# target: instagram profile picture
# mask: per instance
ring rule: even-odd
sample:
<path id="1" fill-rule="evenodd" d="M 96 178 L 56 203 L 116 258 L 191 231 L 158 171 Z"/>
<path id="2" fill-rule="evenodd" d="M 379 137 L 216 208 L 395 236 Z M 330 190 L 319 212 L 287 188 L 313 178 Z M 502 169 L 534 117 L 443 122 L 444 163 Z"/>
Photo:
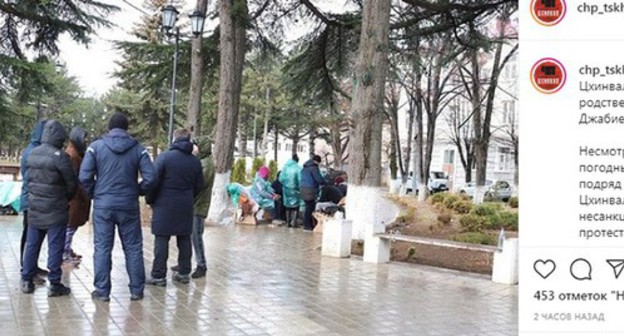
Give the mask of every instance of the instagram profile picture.
<path id="1" fill-rule="evenodd" d="M 541 25 L 546 26 L 552 26 L 556 25 L 564 19 L 567 9 L 566 5 L 565 0 L 532 0 L 530 10 L 532 16 L 535 21 Z"/>
<path id="2" fill-rule="evenodd" d="M 566 81 L 566 70 L 562 63 L 553 58 L 543 58 L 536 62 L 531 69 L 531 81 L 535 89 L 540 92 L 546 94 L 552 94 L 558 92 L 564 85 Z"/>

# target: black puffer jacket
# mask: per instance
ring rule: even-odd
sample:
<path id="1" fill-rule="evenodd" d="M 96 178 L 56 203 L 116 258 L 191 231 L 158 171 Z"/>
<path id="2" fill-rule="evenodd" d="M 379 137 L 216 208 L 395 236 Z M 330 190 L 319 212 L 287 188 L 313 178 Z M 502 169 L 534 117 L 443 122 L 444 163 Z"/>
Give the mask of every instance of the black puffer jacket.
<path id="1" fill-rule="evenodd" d="M 67 138 L 66 130 L 58 121 L 50 120 L 45 125 L 41 141 L 41 145 L 33 149 L 27 161 L 27 184 L 29 208 L 28 215 L 29 224 L 38 229 L 46 229 L 58 225 L 67 225 L 69 218 L 69 201 L 75 194 L 77 187 L 77 178 L 74 172 L 70 158 L 62 149 L 64 143 Z"/>

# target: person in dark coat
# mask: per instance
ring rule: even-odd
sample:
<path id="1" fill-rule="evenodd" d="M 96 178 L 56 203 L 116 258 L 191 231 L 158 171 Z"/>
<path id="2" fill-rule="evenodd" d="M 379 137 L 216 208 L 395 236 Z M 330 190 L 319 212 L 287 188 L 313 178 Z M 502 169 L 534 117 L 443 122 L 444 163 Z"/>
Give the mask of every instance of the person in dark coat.
<path id="1" fill-rule="evenodd" d="M 91 202 L 81 186 L 79 186 L 76 194 L 69 204 L 69 220 L 66 232 L 65 247 L 63 257 L 64 262 L 75 265 L 80 262 L 81 256 L 75 253 L 71 247 L 74 235 L 79 227 L 84 225 L 89 219 Z M 71 131 L 69 137 L 69 143 L 65 151 L 69 155 L 75 175 L 78 176 L 80 168 L 86 149 L 86 131 L 79 127 L 74 127 Z"/>
<path id="2" fill-rule="evenodd" d="M 174 273 L 172 280 L 183 283 L 189 283 L 190 279 L 192 250 L 191 236 L 193 225 L 193 218 L 194 198 L 203 190 L 204 182 L 202 167 L 199 159 L 192 154 L 193 145 L 190 141 L 190 133 L 185 129 L 178 129 L 174 134 L 174 141 L 167 152 L 160 154 L 155 163 L 157 176 L 154 187 L 148 195 L 147 201 L 153 208 L 152 227 L 152 233 L 155 237 L 154 242 L 154 257 L 151 278 L 147 283 L 158 286 L 166 286 L 167 263 L 170 237 L 176 236 L 178 251 L 178 272 Z"/>
<path id="3" fill-rule="evenodd" d="M 344 197 L 346 197 L 348 188 L 347 184 L 342 176 L 337 176 L 334 181 L 334 185 L 341 191 Z"/>
<path id="4" fill-rule="evenodd" d="M 71 290 L 61 283 L 62 272 L 61 268 L 66 229 L 69 218 L 69 202 L 74 196 L 77 189 L 77 180 L 69 157 L 62 149 L 67 136 L 66 130 L 58 121 L 50 120 L 45 125 L 41 140 L 41 145 L 32 150 L 26 164 L 27 168 L 26 178 L 29 205 L 28 218 L 29 225 L 22 274 L 22 292 L 29 294 L 34 292 L 33 279 L 37 272 L 37 262 L 41 246 L 46 235 L 48 240 L 48 267 L 50 271 L 48 277 L 50 284 L 48 297 L 69 295 Z"/>
<path id="5" fill-rule="evenodd" d="M 27 170 L 26 164 L 30 154 L 33 149 L 41 144 L 41 139 L 46 121 L 48 120 L 40 120 L 36 125 L 32 132 L 30 143 L 23 152 L 20 164 L 21 165 L 22 187 L 20 201 L 20 211 L 23 212 L 23 228 L 20 246 L 20 267 L 23 268 L 23 257 L 26 243 L 28 228 L 28 192 L 26 180 Z M 49 272 L 37 266 L 37 275 L 33 278 L 33 282 L 37 284 L 42 284 L 46 281 L 40 276 L 46 276 Z M 39 255 L 39 251 L 37 251 L 37 255 Z"/>
<path id="6" fill-rule="evenodd" d="M 320 186 L 327 184 L 320 172 L 319 166 L 321 159 L 319 155 L 314 155 L 312 159 L 306 162 L 301 172 L 301 196 L 305 203 L 304 222 L 304 231 L 312 231 L 314 227 L 313 219 L 312 215 L 315 209 Z"/>
<path id="7" fill-rule="evenodd" d="M 109 133 L 88 146 L 80 171 L 79 178 L 86 194 L 93 200 L 94 254 L 94 283 L 95 289 L 92 293 L 93 300 L 110 301 L 111 282 L 110 275 L 112 264 L 112 251 L 114 244 L 115 227 L 118 229 L 125 256 L 126 267 L 130 280 L 131 300 L 142 300 L 145 282 L 142 232 L 140 218 L 139 196 L 147 194 L 154 182 L 154 168 L 147 151 L 139 142 L 128 134 L 128 120 L 122 113 L 115 113 L 109 120 Z"/>
<path id="8" fill-rule="evenodd" d="M 275 194 L 279 195 L 278 199 L 274 200 L 273 223 L 280 224 L 285 221 L 285 211 L 282 200 L 283 194 L 283 186 L 279 179 L 280 179 L 281 171 L 278 171 L 277 175 L 275 179 L 272 183 L 271 186 L 275 192 Z"/>

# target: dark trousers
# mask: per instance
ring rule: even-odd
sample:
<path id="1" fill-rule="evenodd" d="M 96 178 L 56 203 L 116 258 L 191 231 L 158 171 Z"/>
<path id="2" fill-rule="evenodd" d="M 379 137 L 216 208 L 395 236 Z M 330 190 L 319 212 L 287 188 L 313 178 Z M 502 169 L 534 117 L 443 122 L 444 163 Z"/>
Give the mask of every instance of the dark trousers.
<path id="1" fill-rule="evenodd" d="M 273 218 L 275 220 L 285 220 L 285 209 L 282 202 L 283 202 L 282 198 L 278 198 L 280 199 L 274 201 Z"/>
<path id="2" fill-rule="evenodd" d="M 316 200 L 311 200 L 313 201 L 303 201 L 305 202 L 304 223 L 304 229 L 312 230 L 314 227 L 314 220 L 312 215 L 315 209 L 316 204 Z"/>
<path id="3" fill-rule="evenodd" d="M 28 229 L 25 249 L 23 257 L 22 278 L 23 281 L 32 281 L 38 270 L 38 264 L 39 252 L 44 239 L 48 235 L 48 261 L 47 266 L 49 270 L 48 279 L 51 284 L 58 284 L 61 282 L 62 272 L 61 266 L 65 239 L 66 225 L 55 225 L 46 230 L 42 230 L 35 228 L 31 225 Z"/>
<path id="4" fill-rule="evenodd" d="M 290 227 L 297 227 L 297 219 L 299 211 L 299 208 L 285 208 L 287 225 Z"/>
<path id="5" fill-rule="evenodd" d="M 125 257 L 126 269 L 130 280 L 129 287 L 132 294 L 140 295 L 143 294 L 145 283 L 145 274 L 143 254 L 143 244 L 139 210 L 127 210 L 95 209 L 93 213 L 94 225 L 94 286 L 99 296 L 109 296 L 111 289 L 111 280 L 110 275 L 112 267 L 112 252 L 114 245 L 115 228 L 117 227 Z"/>
<path id="6" fill-rule="evenodd" d="M 28 227 L 28 217 L 27 215 L 28 211 L 24 209 L 23 216 L 23 229 L 21 238 L 20 249 L 20 267 L 23 268 L 23 261 L 26 243 L 27 239 Z M 37 256 L 39 256 L 40 252 L 40 250 L 36 250 Z"/>
<path id="7" fill-rule="evenodd" d="M 169 241 L 171 236 L 167 235 L 155 235 L 154 246 L 154 257 L 151 275 L 153 279 L 161 279 L 166 277 L 167 269 L 167 263 L 169 248 Z M 191 270 L 191 264 L 192 250 L 191 235 L 177 235 L 176 239 L 178 250 L 178 259 L 179 275 L 188 275 Z"/>

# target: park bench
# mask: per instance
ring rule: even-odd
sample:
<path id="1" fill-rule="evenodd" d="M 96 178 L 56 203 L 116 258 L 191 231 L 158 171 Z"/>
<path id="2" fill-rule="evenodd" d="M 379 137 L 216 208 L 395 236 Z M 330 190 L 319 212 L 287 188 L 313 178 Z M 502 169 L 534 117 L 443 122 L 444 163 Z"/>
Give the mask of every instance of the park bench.
<path id="1" fill-rule="evenodd" d="M 508 284 L 516 284 L 518 281 L 518 238 L 505 239 L 496 246 L 466 243 L 447 240 L 388 233 L 377 233 L 365 239 L 364 261 L 375 263 L 384 263 L 390 261 L 390 252 L 391 242 L 397 241 L 451 248 L 488 253 L 493 253 L 492 280 L 494 282 Z"/>
<path id="2" fill-rule="evenodd" d="M 12 175 L 13 177 L 13 181 L 17 181 L 19 180 L 20 170 L 20 165 L 18 164 L 8 164 L 4 163 L 6 164 L 0 164 L 0 175 Z"/>

